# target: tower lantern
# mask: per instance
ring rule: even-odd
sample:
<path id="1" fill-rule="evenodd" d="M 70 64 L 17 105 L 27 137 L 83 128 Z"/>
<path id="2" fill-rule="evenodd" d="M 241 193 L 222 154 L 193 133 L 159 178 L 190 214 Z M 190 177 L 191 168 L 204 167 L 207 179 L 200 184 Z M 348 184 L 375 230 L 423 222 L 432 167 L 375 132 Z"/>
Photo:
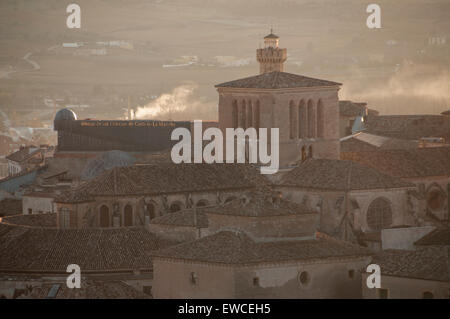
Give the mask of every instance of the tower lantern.
<path id="1" fill-rule="evenodd" d="M 287 58 L 287 51 L 284 47 L 283 49 L 279 48 L 279 37 L 273 33 L 272 28 L 270 34 L 264 37 L 264 43 L 265 47 L 262 49 L 257 49 L 257 59 L 260 64 L 260 74 L 268 73 L 275 71 L 284 72 L 284 63 Z"/>

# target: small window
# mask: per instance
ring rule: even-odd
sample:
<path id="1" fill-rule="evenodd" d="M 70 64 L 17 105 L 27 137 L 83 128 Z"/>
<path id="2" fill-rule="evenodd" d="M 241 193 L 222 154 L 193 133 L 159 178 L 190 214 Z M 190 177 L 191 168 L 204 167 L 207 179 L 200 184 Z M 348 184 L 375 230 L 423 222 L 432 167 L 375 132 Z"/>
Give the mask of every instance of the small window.
<path id="1" fill-rule="evenodd" d="M 388 299 L 388 289 L 381 288 L 377 288 L 378 298 L 379 299 Z"/>
<path id="2" fill-rule="evenodd" d="M 423 291 L 422 298 L 423 299 L 434 299 L 434 296 L 432 292 L 428 291 L 424 292 Z"/>
<path id="3" fill-rule="evenodd" d="M 310 281 L 310 276 L 308 272 L 304 271 L 299 274 L 299 282 L 303 285 L 307 285 Z"/>
<path id="4" fill-rule="evenodd" d="M 253 280 L 253 286 L 259 287 L 260 285 L 259 281 L 259 277 L 254 277 Z"/>
<path id="5" fill-rule="evenodd" d="M 198 284 L 198 280 L 197 275 L 195 272 L 191 272 L 190 277 L 190 281 L 192 285 L 196 285 Z"/>
<path id="6" fill-rule="evenodd" d="M 143 293 L 148 295 L 151 296 L 152 296 L 152 286 L 143 286 Z"/>
<path id="7" fill-rule="evenodd" d="M 355 271 L 352 269 L 348 271 L 348 276 L 350 279 L 354 279 L 355 275 Z"/>

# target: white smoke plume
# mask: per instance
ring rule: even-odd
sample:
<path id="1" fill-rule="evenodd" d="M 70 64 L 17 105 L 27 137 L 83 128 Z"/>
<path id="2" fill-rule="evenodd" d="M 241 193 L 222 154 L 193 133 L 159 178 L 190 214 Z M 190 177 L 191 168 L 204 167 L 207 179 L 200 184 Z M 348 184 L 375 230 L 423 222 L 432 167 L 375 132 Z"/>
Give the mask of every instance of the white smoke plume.
<path id="1" fill-rule="evenodd" d="M 185 84 L 175 88 L 169 93 L 163 94 L 143 107 L 138 107 L 135 113 L 135 119 L 142 119 L 167 120 L 191 120 L 195 119 L 210 120 L 217 120 L 216 108 L 212 107 L 211 103 L 204 102 L 195 97 L 194 93 L 198 86 L 195 84 Z"/>
<path id="2" fill-rule="evenodd" d="M 450 108 L 450 72 L 437 66 L 423 65 L 418 65 L 405 62 L 398 70 L 385 81 L 367 82 L 364 78 L 364 74 L 358 74 L 358 72 L 353 72 L 352 80 L 344 82 L 343 88 L 340 94 L 340 100 L 351 99 L 349 100 L 369 102 L 368 107 L 379 110 L 382 114 L 437 114 Z"/>

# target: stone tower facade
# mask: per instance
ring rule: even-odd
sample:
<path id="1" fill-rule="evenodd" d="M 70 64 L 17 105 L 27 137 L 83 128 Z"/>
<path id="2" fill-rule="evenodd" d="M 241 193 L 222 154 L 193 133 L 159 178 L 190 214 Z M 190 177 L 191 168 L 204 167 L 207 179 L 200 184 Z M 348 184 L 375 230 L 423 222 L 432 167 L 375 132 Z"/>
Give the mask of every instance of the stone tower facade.
<path id="1" fill-rule="evenodd" d="M 260 74 L 268 73 L 275 71 L 284 72 L 284 63 L 287 58 L 287 50 L 284 48 L 279 48 L 279 38 L 277 35 L 273 34 L 271 29 L 271 33 L 264 38 L 264 48 L 258 49 L 256 54 L 257 60 L 260 64 Z"/>
<path id="2" fill-rule="evenodd" d="M 226 128 L 268 128 L 279 128 L 279 138 L 280 166 L 284 167 L 293 165 L 308 158 L 318 158 L 339 159 L 340 150 L 339 117 L 339 103 L 338 92 L 340 88 L 340 83 L 283 72 L 283 64 L 286 59 L 286 49 L 278 49 L 278 37 L 271 34 L 265 37 L 266 48 L 257 50 L 257 56 L 261 66 L 261 74 L 216 85 L 219 95 L 219 128 L 225 133 Z"/>

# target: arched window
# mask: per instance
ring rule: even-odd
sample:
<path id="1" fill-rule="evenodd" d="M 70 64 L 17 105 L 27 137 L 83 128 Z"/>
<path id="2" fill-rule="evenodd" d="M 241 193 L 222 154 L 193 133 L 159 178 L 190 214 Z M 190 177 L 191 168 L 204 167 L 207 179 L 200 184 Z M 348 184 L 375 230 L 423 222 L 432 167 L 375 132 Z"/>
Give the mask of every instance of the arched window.
<path id="1" fill-rule="evenodd" d="M 392 223 L 392 215 L 391 204 L 387 198 L 379 197 L 372 201 L 368 208 L 367 215 L 367 223 L 370 228 L 375 231 L 379 231 L 382 229 L 389 227 Z"/>
<path id="2" fill-rule="evenodd" d="M 314 104 L 312 100 L 308 100 L 307 110 L 308 118 L 308 137 L 310 138 L 314 138 L 316 134 L 316 130 L 315 121 L 316 123 L 315 117 L 315 113 Z"/>
<path id="3" fill-rule="evenodd" d="M 308 158 L 312 158 L 313 156 L 313 148 L 311 144 L 308 148 Z"/>
<path id="4" fill-rule="evenodd" d="M 176 203 L 172 203 L 170 206 L 170 212 L 173 213 L 181 210 L 182 206 L 179 202 L 174 202 Z"/>
<path id="5" fill-rule="evenodd" d="M 110 221 L 109 208 L 105 205 L 103 205 L 100 207 L 99 222 L 100 227 L 110 227 Z"/>
<path id="6" fill-rule="evenodd" d="M 304 145 L 301 150 L 301 158 L 302 162 L 306 160 L 307 156 L 306 151 L 306 149 Z"/>
<path id="7" fill-rule="evenodd" d="M 246 126 L 246 104 L 245 100 L 242 100 L 240 114 L 240 123 L 239 127 L 244 128 L 245 130 Z"/>
<path id="8" fill-rule="evenodd" d="M 317 106 L 317 135 L 319 138 L 323 138 L 324 136 L 324 124 L 325 126 L 324 119 L 324 108 L 323 104 L 321 100 L 319 100 Z"/>
<path id="9" fill-rule="evenodd" d="M 253 127 L 253 107 L 251 99 L 248 103 L 247 116 L 247 127 Z"/>
<path id="10" fill-rule="evenodd" d="M 196 205 L 196 207 L 201 207 L 208 206 L 209 204 L 209 202 L 207 200 L 203 199 L 201 200 L 199 200 Z"/>
<path id="11" fill-rule="evenodd" d="M 146 212 L 150 219 L 150 220 L 156 217 L 155 211 L 156 209 L 155 210 L 155 205 L 153 203 L 149 203 L 147 204 L 146 205 Z"/>
<path id="12" fill-rule="evenodd" d="M 127 204 L 124 209 L 124 226 L 127 227 L 133 226 L 133 210 L 131 205 Z"/>
<path id="13" fill-rule="evenodd" d="M 297 135 L 297 126 L 296 124 L 297 120 L 296 109 L 293 101 L 290 101 L 289 106 L 289 119 L 290 135 L 289 133 L 290 139 L 294 139 Z"/>
<path id="14" fill-rule="evenodd" d="M 232 126 L 233 128 L 237 128 L 238 126 L 238 105 L 236 100 L 233 100 L 232 105 Z"/>
<path id="15" fill-rule="evenodd" d="M 258 130 L 260 127 L 260 103 L 258 99 L 255 104 L 254 115 L 254 127 Z"/>
<path id="16" fill-rule="evenodd" d="M 301 100 L 298 107 L 298 138 L 303 138 L 307 136 L 307 122 L 306 109 L 304 100 Z"/>
<path id="17" fill-rule="evenodd" d="M 435 211 L 441 210 L 443 208 L 445 200 L 445 197 L 443 193 L 440 189 L 434 188 L 427 193 L 427 197 L 426 198 L 428 207 Z"/>

